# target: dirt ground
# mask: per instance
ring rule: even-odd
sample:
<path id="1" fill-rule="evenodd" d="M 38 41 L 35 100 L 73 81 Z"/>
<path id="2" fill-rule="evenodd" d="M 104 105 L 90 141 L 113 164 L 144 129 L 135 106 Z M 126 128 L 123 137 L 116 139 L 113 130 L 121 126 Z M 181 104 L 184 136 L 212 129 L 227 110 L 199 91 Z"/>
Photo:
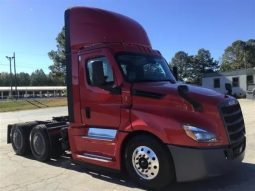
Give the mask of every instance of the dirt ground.
<path id="1" fill-rule="evenodd" d="M 120 175 L 106 172 L 100 172 L 89 169 L 83 166 L 72 163 L 68 155 L 64 156 L 57 160 L 52 160 L 48 163 L 44 163 L 33 160 L 31 156 L 23 157 L 15 155 L 10 144 L 6 144 L 6 130 L 7 124 L 38 119 L 43 120 L 50 119 L 51 115 L 67 115 L 67 107 L 59 107 L 57 108 L 49 108 L 34 110 L 0 113 L 0 191 L 30 191 L 34 190 L 51 191 L 51 190 L 58 191 L 80 190 L 84 191 L 99 190 L 120 191 L 127 190 L 139 190 L 136 186 Z M 239 100 L 242 108 L 243 114 L 245 119 L 247 142 L 246 154 L 243 162 L 238 168 L 223 176 L 200 181 L 185 183 L 178 183 L 171 186 L 167 190 L 185 191 L 187 190 L 206 191 L 204 190 L 241 191 L 239 190 L 251 191 L 255 190 L 255 101 L 247 100 Z"/>

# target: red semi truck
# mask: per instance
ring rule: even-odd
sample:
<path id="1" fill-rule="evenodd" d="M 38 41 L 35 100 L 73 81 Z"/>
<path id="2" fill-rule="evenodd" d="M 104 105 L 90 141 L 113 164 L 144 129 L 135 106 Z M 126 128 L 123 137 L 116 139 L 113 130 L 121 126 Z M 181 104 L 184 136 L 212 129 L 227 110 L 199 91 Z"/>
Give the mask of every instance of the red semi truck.
<path id="1" fill-rule="evenodd" d="M 67 69 L 68 110 L 69 117 L 56 117 L 48 121 L 35 121 L 9 125 L 7 134 L 8 138 L 8 143 L 12 143 L 14 151 L 19 155 L 24 155 L 30 151 L 35 158 L 40 161 L 46 161 L 52 157 L 58 157 L 66 150 L 70 150 L 72 158 L 75 161 L 127 172 L 132 179 L 140 186 L 151 189 L 162 188 L 174 181 L 189 181 L 219 175 L 242 161 L 244 157 L 246 143 L 244 122 L 242 112 L 238 102 L 235 98 L 220 94 L 214 91 L 177 82 L 165 60 L 157 50 L 152 49 L 150 42 L 144 29 L 135 21 L 123 15 L 99 9 L 82 7 L 66 9 L 65 18 Z"/>

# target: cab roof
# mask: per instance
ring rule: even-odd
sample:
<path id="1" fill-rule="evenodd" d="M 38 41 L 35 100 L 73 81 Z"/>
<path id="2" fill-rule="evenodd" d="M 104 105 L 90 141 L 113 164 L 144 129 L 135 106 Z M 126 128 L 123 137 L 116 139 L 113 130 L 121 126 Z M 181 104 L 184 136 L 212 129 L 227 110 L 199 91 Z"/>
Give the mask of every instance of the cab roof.
<path id="1" fill-rule="evenodd" d="M 151 48 L 151 45 L 146 33 L 142 26 L 137 22 L 130 18 L 116 13 L 95 8 L 83 7 L 72 7 L 74 8 L 67 9 L 65 13 L 65 25 L 70 43 L 70 47 L 72 50 L 82 48 L 80 47 L 88 46 L 100 43 L 114 43 L 135 44 L 149 48 Z"/>

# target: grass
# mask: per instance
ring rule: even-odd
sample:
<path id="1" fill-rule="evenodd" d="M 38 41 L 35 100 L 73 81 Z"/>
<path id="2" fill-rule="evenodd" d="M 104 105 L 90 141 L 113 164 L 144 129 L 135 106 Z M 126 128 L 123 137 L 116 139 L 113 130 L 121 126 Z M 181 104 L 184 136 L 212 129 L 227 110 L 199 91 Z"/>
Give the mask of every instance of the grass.
<path id="1" fill-rule="evenodd" d="M 65 98 L 52 98 L 50 99 L 36 99 L 18 100 L 12 100 L 0 101 L 0 112 L 4 112 L 15 111 L 33 109 L 44 108 L 51 107 L 66 106 L 67 104 L 67 99 Z"/>

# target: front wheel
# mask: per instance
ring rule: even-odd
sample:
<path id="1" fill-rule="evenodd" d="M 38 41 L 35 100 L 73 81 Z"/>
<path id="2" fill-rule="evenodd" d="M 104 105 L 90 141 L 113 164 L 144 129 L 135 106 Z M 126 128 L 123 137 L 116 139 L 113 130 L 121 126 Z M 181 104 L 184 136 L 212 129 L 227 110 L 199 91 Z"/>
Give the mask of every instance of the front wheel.
<path id="1" fill-rule="evenodd" d="M 137 136 L 131 139 L 128 144 L 125 151 L 125 155 L 126 169 L 132 179 L 139 185 L 144 188 L 151 189 L 161 189 L 165 187 L 172 182 L 175 178 L 175 174 L 173 164 L 170 153 L 167 149 L 165 145 L 153 137 L 144 135 L 140 135 L 142 136 Z"/>

